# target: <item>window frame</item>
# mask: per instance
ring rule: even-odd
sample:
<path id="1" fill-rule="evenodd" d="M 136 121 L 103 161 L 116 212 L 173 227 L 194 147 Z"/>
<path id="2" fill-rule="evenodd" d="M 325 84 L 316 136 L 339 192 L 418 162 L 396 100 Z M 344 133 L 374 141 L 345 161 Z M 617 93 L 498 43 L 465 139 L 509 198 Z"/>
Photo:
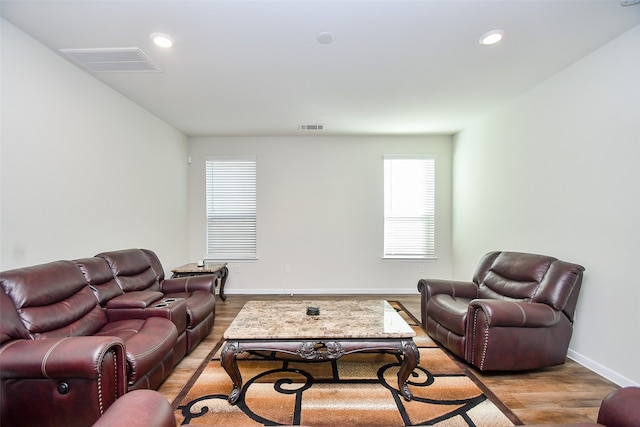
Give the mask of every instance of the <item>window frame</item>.
<path id="1" fill-rule="evenodd" d="M 253 155 L 239 155 L 237 156 L 211 156 L 205 158 L 205 228 L 206 232 L 205 243 L 206 259 L 231 261 L 254 260 L 258 259 L 257 229 L 257 158 Z M 236 184 L 241 186 L 242 193 L 240 197 L 228 194 L 229 187 L 219 191 L 221 210 L 218 214 L 212 210 L 215 204 L 211 197 L 215 197 L 214 180 L 210 168 L 214 168 L 216 164 L 229 166 L 233 163 L 243 164 L 242 171 L 236 171 Z M 217 226 L 225 229 L 225 233 L 218 243 L 224 246 L 216 250 L 212 248 L 217 244 L 211 240 L 216 231 L 211 228 Z M 232 206 L 234 197 L 239 200 L 244 206 Z M 243 236 L 244 241 L 239 240 L 231 235 L 235 229 L 236 235 Z M 232 171 L 228 168 L 223 174 L 231 176 Z M 241 218 L 249 220 L 242 223 Z M 240 173 L 245 175 L 239 177 Z"/>
<path id="2" fill-rule="evenodd" d="M 436 160 L 435 156 L 421 155 L 389 156 L 384 155 L 383 160 L 383 231 L 382 259 L 387 260 L 437 260 L 436 249 Z M 395 214 L 391 214 L 391 200 L 394 196 L 393 183 L 389 181 L 389 174 L 392 172 L 388 170 L 387 162 L 402 161 L 402 160 L 417 161 L 425 161 L 425 181 L 422 188 L 425 192 L 425 198 L 423 208 L 424 212 L 420 214 L 405 215 Z M 407 244 L 404 251 L 393 250 L 403 238 L 396 235 L 396 242 L 393 246 L 388 240 L 390 231 L 389 227 L 393 218 L 399 219 L 396 224 L 400 230 L 403 226 L 402 221 L 410 222 L 419 220 L 420 216 L 424 229 L 424 241 L 415 245 L 422 245 L 424 250 L 419 252 L 407 250 L 410 245 L 407 238 Z"/>

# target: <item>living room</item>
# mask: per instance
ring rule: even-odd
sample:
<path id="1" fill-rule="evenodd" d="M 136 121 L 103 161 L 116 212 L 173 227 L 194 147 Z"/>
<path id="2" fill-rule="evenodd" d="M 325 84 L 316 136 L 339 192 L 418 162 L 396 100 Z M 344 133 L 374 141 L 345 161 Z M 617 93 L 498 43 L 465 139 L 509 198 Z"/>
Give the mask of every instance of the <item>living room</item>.
<path id="1" fill-rule="evenodd" d="M 230 262 L 227 294 L 395 293 L 416 294 L 416 282 L 423 277 L 469 279 L 481 255 L 491 250 L 510 250 L 548 254 L 586 267 L 569 357 L 621 386 L 640 385 L 640 372 L 635 357 L 640 350 L 634 304 L 640 292 L 627 278 L 640 248 L 637 222 L 640 212 L 635 197 L 640 179 L 634 160 L 639 154 L 640 60 L 639 56 L 640 26 L 634 26 L 463 129 L 447 135 L 277 136 L 188 136 L 94 78 L 7 21 L 2 21 L 2 98 L 0 271 L 60 259 L 74 259 L 113 249 L 145 247 L 155 250 L 166 269 L 204 258 L 203 159 L 210 155 L 256 154 L 259 168 L 259 259 L 251 262 Z M 427 261 L 382 261 L 381 256 L 382 155 L 434 155 L 437 160 L 436 259 Z M 630 6 L 628 12 L 638 17 L 638 6 Z"/>

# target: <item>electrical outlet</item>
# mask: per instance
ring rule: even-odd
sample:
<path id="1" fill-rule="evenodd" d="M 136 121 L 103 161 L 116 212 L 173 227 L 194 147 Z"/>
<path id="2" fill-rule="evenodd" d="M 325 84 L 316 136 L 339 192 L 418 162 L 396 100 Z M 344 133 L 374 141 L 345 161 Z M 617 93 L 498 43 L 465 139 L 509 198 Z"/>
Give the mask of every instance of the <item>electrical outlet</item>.
<path id="1" fill-rule="evenodd" d="M 284 272 L 287 273 L 291 273 L 291 266 L 289 264 L 285 264 L 284 268 Z"/>
<path id="2" fill-rule="evenodd" d="M 236 274 L 237 273 L 240 273 L 241 271 L 240 266 L 238 265 L 236 265 L 234 270 Z"/>

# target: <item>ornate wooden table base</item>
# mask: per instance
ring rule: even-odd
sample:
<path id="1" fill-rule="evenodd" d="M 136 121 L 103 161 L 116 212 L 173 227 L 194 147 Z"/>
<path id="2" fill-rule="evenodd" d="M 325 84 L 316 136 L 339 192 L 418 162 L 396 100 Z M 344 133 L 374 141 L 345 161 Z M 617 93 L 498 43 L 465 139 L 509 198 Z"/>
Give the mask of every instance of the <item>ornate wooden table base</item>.
<path id="1" fill-rule="evenodd" d="M 402 355 L 403 360 L 398 375 L 398 388 L 403 397 L 408 401 L 413 398 L 406 382 L 409 376 L 419 363 L 419 352 L 412 338 L 398 339 L 339 340 L 324 341 L 314 340 L 268 340 L 264 341 L 252 340 L 235 340 L 227 341 L 221 353 L 221 364 L 233 382 L 233 388 L 227 400 L 232 404 L 236 403 L 241 394 L 243 382 L 237 363 L 236 356 L 241 353 L 249 351 L 277 351 L 297 356 L 302 359 L 320 361 L 338 359 L 344 355 L 362 351 L 379 350 L 394 351 Z"/>
<path id="2" fill-rule="evenodd" d="M 172 278 L 176 278 L 201 275 L 208 275 L 210 274 L 215 275 L 220 286 L 219 290 L 219 294 L 222 300 L 225 301 L 226 297 L 224 289 L 227 278 L 229 273 L 228 272 L 227 263 L 205 263 L 203 267 L 198 267 L 197 263 L 190 263 L 172 270 Z"/>

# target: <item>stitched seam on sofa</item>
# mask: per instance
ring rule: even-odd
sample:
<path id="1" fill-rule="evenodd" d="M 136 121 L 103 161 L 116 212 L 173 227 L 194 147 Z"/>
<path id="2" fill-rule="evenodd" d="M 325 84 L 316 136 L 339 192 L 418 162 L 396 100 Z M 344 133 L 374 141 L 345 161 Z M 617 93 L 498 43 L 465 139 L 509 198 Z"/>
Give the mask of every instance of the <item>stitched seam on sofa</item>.
<path id="1" fill-rule="evenodd" d="M 17 339 L 3 346 L 0 350 L 0 355 L 8 348 L 13 345 L 14 345 L 19 342 L 26 341 L 24 340 L 19 340 Z"/>
<path id="2" fill-rule="evenodd" d="M 518 304 L 514 302 L 513 304 L 521 311 L 523 318 L 523 320 L 520 326 L 524 326 L 526 323 L 527 318 L 526 313 L 522 307 Z"/>
<path id="3" fill-rule="evenodd" d="M 188 292 L 188 284 L 190 280 L 190 279 L 188 276 L 186 280 L 185 279 L 184 292 Z"/>
<path id="4" fill-rule="evenodd" d="M 50 355 L 54 350 L 57 346 L 58 346 L 64 341 L 70 338 L 68 337 L 62 339 L 53 345 L 45 354 L 42 361 L 41 366 L 41 371 L 43 375 L 47 378 L 50 378 L 46 371 L 46 364 Z"/>
<path id="5" fill-rule="evenodd" d="M 557 311 L 548 305 L 545 304 L 544 306 L 553 313 L 554 323 L 557 323 L 560 316 L 561 311 Z"/>

